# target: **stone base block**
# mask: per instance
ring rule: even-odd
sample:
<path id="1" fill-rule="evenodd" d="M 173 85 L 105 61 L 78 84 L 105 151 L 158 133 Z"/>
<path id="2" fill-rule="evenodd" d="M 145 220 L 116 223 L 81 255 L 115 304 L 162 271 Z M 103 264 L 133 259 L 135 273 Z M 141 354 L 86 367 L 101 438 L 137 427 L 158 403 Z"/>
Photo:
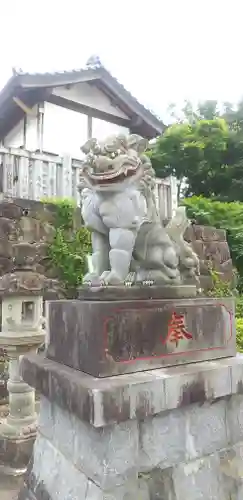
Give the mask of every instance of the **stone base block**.
<path id="1" fill-rule="evenodd" d="M 120 376 L 103 379 L 97 379 L 45 359 L 37 355 L 32 355 L 23 360 L 23 375 L 25 379 L 31 376 L 35 384 L 39 381 L 41 395 L 39 427 L 31 461 L 26 475 L 24 488 L 20 491 L 19 500 L 185 500 L 242 500 L 243 490 L 243 357 L 232 358 Z"/>
<path id="2" fill-rule="evenodd" d="M 236 355 L 235 337 L 234 300 L 230 298 L 224 299 L 209 298 L 159 299 L 160 287 L 131 288 L 120 292 L 117 298 L 113 291 L 114 298 L 110 300 L 111 290 L 105 289 L 98 292 L 87 292 L 88 300 L 72 300 L 52 301 L 48 303 L 49 334 L 47 354 L 48 358 L 97 377 L 105 377 L 157 368 L 231 356 Z"/>
<path id="3" fill-rule="evenodd" d="M 21 366 L 21 373 L 26 382 L 58 406 L 74 414 L 81 420 L 88 423 L 97 428 L 101 428 L 108 425 L 138 418 L 144 418 L 177 408 L 182 408 L 193 403 L 201 404 L 234 394 L 243 394 L 243 356 L 239 355 L 234 358 L 229 358 L 186 365 L 98 379 L 50 360 L 40 355 L 32 354 L 23 358 Z"/>
<path id="4" fill-rule="evenodd" d="M 18 500 L 155 500 L 159 499 L 168 500 L 224 500 L 242 500 L 243 490 L 243 477 L 242 462 L 243 442 L 200 458 L 177 464 L 169 468 L 158 467 L 139 474 L 135 477 L 128 480 L 122 485 L 104 490 L 79 470 L 61 453 L 45 439 L 36 443 L 35 460 L 37 459 L 37 453 L 42 453 L 42 460 L 38 462 L 38 469 L 32 466 L 25 479 L 25 483 L 18 496 Z"/>
<path id="5" fill-rule="evenodd" d="M 25 484 L 19 495 L 18 500 L 171 500 L 228 500 L 232 499 L 241 500 L 243 492 L 243 422 L 242 418 L 243 396 L 232 396 L 228 401 L 224 399 L 200 406 L 196 404 L 190 405 L 183 410 L 179 409 L 157 415 L 143 421 L 135 420 L 131 423 L 113 425 L 101 430 L 94 429 L 88 424 L 84 424 L 71 415 L 43 399 L 40 429 L 34 448 L 34 453 L 25 480 Z M 53 417 L 51 421 L 47 417 L 50 413 Z"/>

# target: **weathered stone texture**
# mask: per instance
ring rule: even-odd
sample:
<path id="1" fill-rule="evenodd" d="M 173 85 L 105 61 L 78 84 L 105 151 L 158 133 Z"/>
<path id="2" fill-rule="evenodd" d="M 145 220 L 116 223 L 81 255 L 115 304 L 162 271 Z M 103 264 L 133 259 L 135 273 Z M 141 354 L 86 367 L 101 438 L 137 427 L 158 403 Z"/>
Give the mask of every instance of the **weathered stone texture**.
<path id="1" fill-rule="evenodd" d="M 2 467 L 6 468 L 8 467 L 13 470 L 23 469 L 23 470 L 27 467 L 33 448 L 35 437 L 30 437 L 26 438 L 26 436 L 22 438 L 16 439 L 5 438 L 0 435 L 0 469 L 2 465 Z"/>
<path id="2" fill-rule="evenodd" d="M 152 419 L 147 419 L 141 423 L 141 436 L 140 440 L 142 452 L 140 456 L 140 466 L 142 469 L 159 467 L 164 469 L 173 465 L 192 460 L 228 446 L 229 442 L 226 425 L 226 406 L 227 404 L 225 400 L 219 400 L 213 404 L 195 405 L 191 405 L 182 410 L 178 410 L 160 414 Z"/>
<path id="3" fill-rule="evenodd" d="M 54 223 L 56 211 L 56 206 L 53 204 L 38 202 L 26 199 L 4 199 L 0 201 L 0 301 L 3 294 L 14 293 L 28 294 L 29 286 L 34 294 L 33 288 L 36 288 L 36 293 L 43 293 L 44 300 L 57 299 L 64 296 L 55 270 L 50 268 L 50 263 L 47 257 L 47 248 L 54 235 Z M 1 381 L 3 370 L 0 363 L 0 403 L 4 401 L 7 393 L 5 381 Z M 0 358 L 3 352 L 0 348 Z"/>
<path id="4" fill-rule="evenodd" d="M 31 373 L 35 384 L 46 397 L 42 396 L 39 420 L 39 434 L 34 448 L 33 463 L 26 477 L 26 485 L 18 500 L 61 500 L 81 498 L 88 500 L 182 500 L 242 500 L 243 480 L 243 356 L 231 358 L 102 379 L 98 379 L 63 366 L 36 355 L 25 357 L 23 364 L 23 375 L 26 380 Z M 89 415 L 84 411 L 85 391 L 89 398 Z M 78 385 L 82 387 L 82 393 L 77 392 Z M 42 372 L 38 372 L 38 367 L 42 366 Z M 67 391 L 64 397 L 63 386 Z M 79 405 L 80 397 L 84 401 Z"/>
<path id="5" fill-rule="evenodd" d="M 9 199 L 0 201 L 0 276 L 20 270 L 31 270 L 36 273 L 43 275 L 49 278 L 48 273 L 48 258 L 46 260 L 47 246 L 53 237 L 54 231 L 53 225 L 55 216 L 56 209 L 55 205 L 51 204 L 38 202 L 26 199 Z M 49 280 L 46 287 L 49 288 L 52 284 Z M 57 287 L 56 286 L 55 295 L 58 299 Z"/>
<path id="6" fill-rule="evenodd" d="M 100 486 L 105 489 L 122 484 L 131 477 L 136 476 L 137 470 L 136 466 L 139 446 L 138 439 L 138 424 L 136 420 L 106 427 L 107 428 L 96 429 L 89 424 L 82 422 L 77 418 L 68 412 L 62 410 L 55 405 L 50 404 L 48 400 L 44 400 L 40 410 L 39 423 L 40 433 L 52 442 L 53 446 L 59 449 L 65 456 L 69 458 L 78 469 L 83 471 L 89 478 Z"/>
<path id="7" fill-rule="evenodd" d="M 213 284 L 209 269 L 210 261 L 212 264 L 214 269 L 219 273 L 222 280 L 232 282 L 234 274 L 233 271 L 233 267 L 230 252 L 226 237 L 226 231 L 221 229 L 217 229 L 213 227 L 197 225 L 196 224 L 188 227 L 184 235 L 185 240 L 191 243 L 192 247 L 198 256 L 200 261 L 200 281 L 202 289 L 207 290 L 211 288 Z"/>
<path id="8" fill-rule="evenodd" d="M 137 298 L 129 299 L 130 293 L 129 288 L 126 300 L 106 300 L 106 290 L 101 295 L 101 300 L 73 300 L 51 301 L 48 304 L 49 332 L 49 342 L 46 357 L 55 361 L 97 377 L 105 377 L 120 374 L 147 370 L 164 366 L 171 366 L 209 359 L 216 359 L 236 355 L 234 311 L 234 298 L 215 298 L 205 297 L 185 299 L 164 299 L 150 300 L 150 287 L 145 287 L 147 298 L 140 299 L 140 293 L 141 287 L 134 287 L 137 292 Z M 183 334 L 179 335 L 179 340 L 173 339 L 173 327 L 175 332 L 176 328 L 171 326 L 177 317 L 185 325 Z M 135 293 L 131 286 L 131 294 Z"/>
<path id="9" fill-rule="evenodd" d="M 140 420 L 173 409 L 187 407 L 191 404 L 209 402 L 235 394 L 243 395 L 243 360 L 241 354 L 236 357 L 179 366 L 106 378 L 98 379 L 51 361 L 42 356 L 32 354 L 24 357 L 22 364 L 22 375 L 25 381 L 58 406 L 75 415 L 80 419 L 98 428 L 136 418 Z"/>
<path id="10" fill-rule="evenodd" d="M 78 418 L 64 411 L 46 399 L 42 399 L 39 427 L 40 431 L 35 444 L 33 460 L 26 478 L 26 490 L 22 490 L 19 500 L 32 499 L 30 491 L 34 494 L 33 498 L 37 500 L 74 500 L 78 499 L 93 500 L 182 500 L 241 500 L 243 491 L 243 441 L 242 437 L 243 417 L 242 413 L 243 396 L 239 395 L 226 399 L 219 399 L 210 404 L 193 404 L 183 408 L 162 413 L 139 422 L 135 420 L 129 423 L 111 425 L 104 429 L 94 429 L 91 425 L 80 422 Z"/>

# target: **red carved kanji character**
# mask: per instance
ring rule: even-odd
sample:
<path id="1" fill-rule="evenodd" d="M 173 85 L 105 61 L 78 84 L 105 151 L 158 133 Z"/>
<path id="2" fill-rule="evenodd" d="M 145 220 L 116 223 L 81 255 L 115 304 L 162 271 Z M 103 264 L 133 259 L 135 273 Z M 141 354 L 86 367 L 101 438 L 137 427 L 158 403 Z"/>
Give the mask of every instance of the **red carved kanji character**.
<path id="1" fill-rule="evenodd" d="M 168 333 L 167 337 L 165 341 L 166 343 L 167 341 L 174 342 L 178 347 L 179 340 L 185 339 L 189 340 L 193 338 L 192 334 L 187 331 L 185 324 L 185 319 L 183 314 L 179 314 L 174 312 L 169 323 L 168 329 Z"/>

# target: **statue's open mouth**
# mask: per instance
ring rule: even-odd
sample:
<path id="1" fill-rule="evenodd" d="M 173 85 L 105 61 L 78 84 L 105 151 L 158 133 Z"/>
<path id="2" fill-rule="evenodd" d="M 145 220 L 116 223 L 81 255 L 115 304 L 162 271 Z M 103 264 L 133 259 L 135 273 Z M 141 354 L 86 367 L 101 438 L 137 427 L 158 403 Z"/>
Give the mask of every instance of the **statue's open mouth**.
<path id="1" fill-rule="evenodd" d="M 130 165 L 130 168 L 126 170 L 123 169 L 119 171 L 109 172 L 95 173 L 91 173 L 91 172 L 86 170 L 85 174 L 93 184 L 97 185 L 117 183 L 125 180 L 129 177 L 133 176 L 135 173 L 137 169 L 137 167 L 131 167 Z"/>

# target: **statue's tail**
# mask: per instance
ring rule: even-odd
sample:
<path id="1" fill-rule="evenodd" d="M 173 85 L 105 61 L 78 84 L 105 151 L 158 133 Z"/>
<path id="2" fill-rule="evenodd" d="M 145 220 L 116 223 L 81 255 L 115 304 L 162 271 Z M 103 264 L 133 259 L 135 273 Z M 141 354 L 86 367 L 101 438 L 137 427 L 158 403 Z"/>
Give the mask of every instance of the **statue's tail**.
<path id="1" fill-rule="evenodd" d="M 175 215 L 170 221 L 165 228 L 167 233 L 172 241 L 178 245 L 180 245 L 184 241 L 183 236 L 186 230 L 190 223 L 189 219 L 187 217 L 186 212 L 186 208 L 182 206 L 177 208 Z"/>
<path id="2" fill-rule="evenodd" d="M 180 267 L 183 269 L 191 270 L 191 273 L 195 275 L 195 276 L 199 276 L 200 272 L 199 267 L 199 261 L 198 257 L 192 248 L 190 244 L 185 241 L 183 237 L 187 228 L 191 224 L 186 214 L 186 207 L 178 207 L 176 211 L 175 215 L 167 225 L 165 229 L 172 242 L 174 243 L 177 250 L 180 262 Z"/>

